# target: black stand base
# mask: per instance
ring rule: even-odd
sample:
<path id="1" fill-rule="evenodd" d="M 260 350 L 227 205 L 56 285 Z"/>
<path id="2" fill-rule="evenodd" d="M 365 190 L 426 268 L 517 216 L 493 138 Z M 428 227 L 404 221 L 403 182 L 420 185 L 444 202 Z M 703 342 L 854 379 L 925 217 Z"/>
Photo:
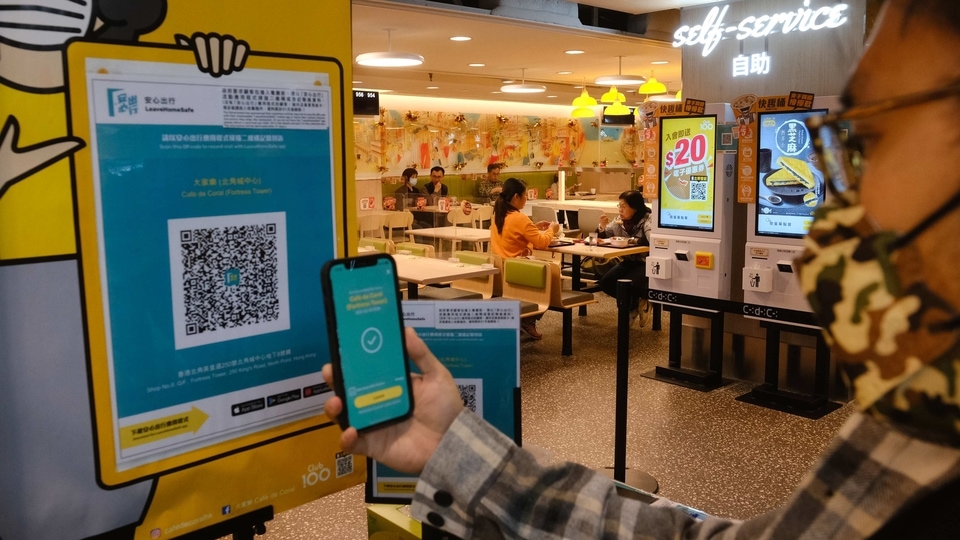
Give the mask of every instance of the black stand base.
<path id="1" fill-rule="evenodd" d="M 651 370 L 641 374 L 644 377 L 704 392 L 710 391 L 732 383 L 733 381 L 729 379 L 724 379 L 719 373 L 702 371 L 686 368 L 677 368 L 666 366 L 656 366 L 654 370 Z"/>
<path id="2" fill-rule="evenodd" d="M 802 394 L 776 389 L 767 384 L 761 384 L 749 392 L 736 398 L 739 401 L 815 420 L 820 418 L 840 408 L 843 405 L 829 401 L 823 395 L 814 395 Z"/>
<path id="3" fill-rule="evenodd" d="M 274 516 L 273 506 L 269 506 L 251 512 L 182 536 L 176 537 L 180 540 L 209 540 L 231 535 L 234 540 L 253 540 L 255 536 L 266 534 L 266 522 L 272 520 Z"/>
<path id="4" fill-rule="evenodd" d="M 641 471 L 629 469 L 625 469 L 625 478 L 623 482 L 626 485 L 652 494 L 657 492 L 659 489 L 658 481 L 650 475 Z M 653 501 L 645 499 L 642 494 L 623 489 L 618 489 L 618 493 L 622 496 L 642 501 L 648 504 Z M 597 469 L 598 472 L 612 479 L 615 479 L 614 470 L 611 466 L 605 468 Z"/>

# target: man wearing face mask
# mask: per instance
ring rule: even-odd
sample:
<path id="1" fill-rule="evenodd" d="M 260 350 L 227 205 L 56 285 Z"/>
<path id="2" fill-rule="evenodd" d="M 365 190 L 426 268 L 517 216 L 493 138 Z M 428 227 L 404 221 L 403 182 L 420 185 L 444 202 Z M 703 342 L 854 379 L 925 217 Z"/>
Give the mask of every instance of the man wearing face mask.
<path id="1" fill-rule="evenodd" d="M 610 481 L 584 467 L 570 463 L 545 467 L 463 407 L 449 374 L 409 328 L 407 350 L 422 372 L 414 381 L 416 407 L 411 420 L 361 436 L 349 428 L 340 438 L 343 448 L 370 456 L 399 470 L 420 473 L 412 510 L 414 517 L 463 537 L 584 538 L 865 539 L 958 538 L 960 529 L 960 283 L 955 269 L 960 257 L 960 176 L 955 169 L 960 156 L 960 56 L 943 52 L 960 50 L 960 4 L 954 0 L 887 0 L 868 48 L 844 92 L 845 111 L 810 122 L 834 201 L 816 214 L 803 255 L 796 263 L 801 283 L 838 361 L 845 367 L 860 410 L 850 418 L 783 507 L 743 522 L 710 517 L 698 522 L 681 512 L 620 498 Z M 333 397 L 324 405 L 328 416 L 339 414 L 343 403 Z M 835 128 L 841 120 L 852 123 L 849 133 Z M 324 377 L 330 383 L 330 367 L 324 366 Z"/>

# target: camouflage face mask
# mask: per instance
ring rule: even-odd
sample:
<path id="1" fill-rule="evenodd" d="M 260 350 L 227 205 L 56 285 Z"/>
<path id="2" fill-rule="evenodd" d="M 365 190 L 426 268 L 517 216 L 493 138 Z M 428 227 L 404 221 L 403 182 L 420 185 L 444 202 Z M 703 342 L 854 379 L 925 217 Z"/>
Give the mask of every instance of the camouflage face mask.
<path id="1" fill-rule="evenodd" d="M 960 193 L 906 235 L 879 230 L 859 205 L 840 207 L 827 205 L 819 209 L 805 243 L 805 253 L 795 262 L 802 289 L 823 328 L 824 337 L 842 365 L 861 408 L 936 436 L 956 440 L 960 431 L 960 355 L 958 348 L 960 317 L 957 308 L 930 290 L 924 280 L 923 263 L 917 249 L 910 244 L 915 237 L 960 204 Z"/>

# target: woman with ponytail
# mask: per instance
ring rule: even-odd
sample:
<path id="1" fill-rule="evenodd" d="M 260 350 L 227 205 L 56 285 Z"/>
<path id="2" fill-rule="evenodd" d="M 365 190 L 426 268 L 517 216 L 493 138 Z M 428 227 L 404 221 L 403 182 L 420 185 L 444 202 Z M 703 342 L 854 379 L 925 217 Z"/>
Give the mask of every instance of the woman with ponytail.
<path id="1" fill-rule="evenodd" d="M 532 249 L 546 249 L 559 230 L 559 224 L 543 221 L 535 224 L 530 218 L 521 211 L 526 203 L 526 187 L 520 179 L 510 178 L 503 183 L 502 190 L 497 197 L 494 206 L 494 214 L 491 226 L 491 251 L 504 258 L 513 258 L 530 254 Z M 529 317 L 521 322 L 521 329 L 535 339 L 541 339 L 542 335 L 536 330 L 536 322 L 540 317 Z"/>

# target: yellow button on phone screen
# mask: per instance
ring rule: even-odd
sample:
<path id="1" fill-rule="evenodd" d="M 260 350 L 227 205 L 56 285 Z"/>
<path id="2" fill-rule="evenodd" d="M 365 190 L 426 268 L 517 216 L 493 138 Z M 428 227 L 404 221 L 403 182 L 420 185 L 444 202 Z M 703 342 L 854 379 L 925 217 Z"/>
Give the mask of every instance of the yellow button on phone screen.
<path id="1" fill-rule="evenodd" d="M 401 396 L 403 392 L 401 386 L 397 385 L 356 397 L 354 401 L 355 407 L 359 409 L 380 403 L 384 401 L 390 400 Z"/>

